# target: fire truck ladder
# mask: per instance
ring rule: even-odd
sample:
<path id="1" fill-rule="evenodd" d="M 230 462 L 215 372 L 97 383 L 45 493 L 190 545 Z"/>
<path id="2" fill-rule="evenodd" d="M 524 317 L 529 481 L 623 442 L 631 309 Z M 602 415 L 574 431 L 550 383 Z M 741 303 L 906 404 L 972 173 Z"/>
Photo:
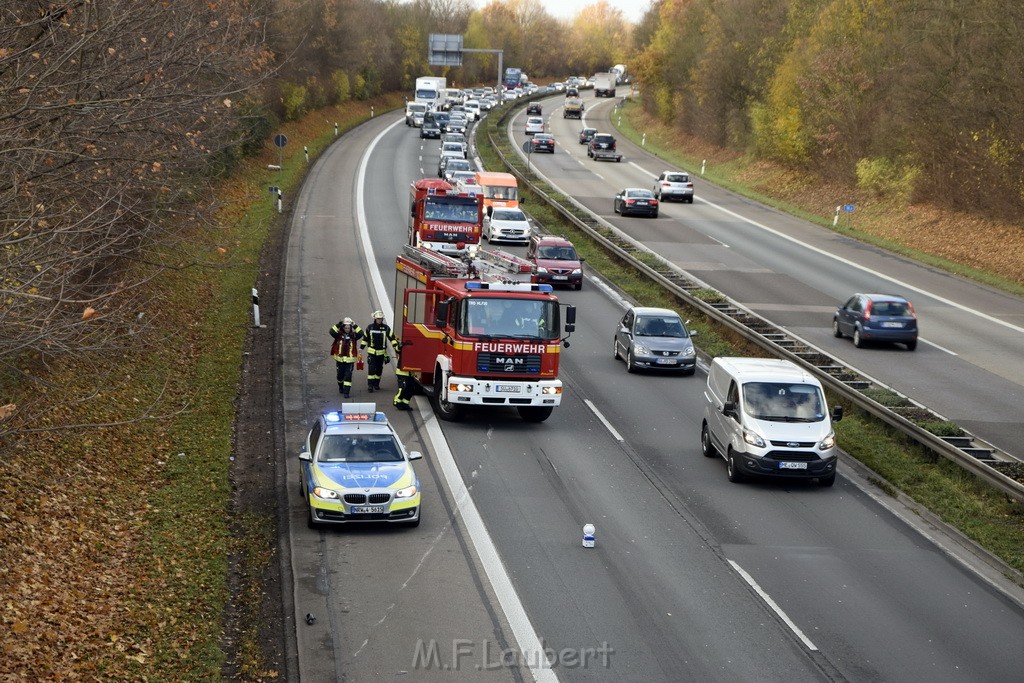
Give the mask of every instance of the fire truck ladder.
<path id="1" fill-rule="evenodd" d="M 406 257 L 436 274 L 457 277 L 509 281 L 507 277 L 502 277 L 502 273 L 514 275 L 531 275 L 534 271 L 533 264 L 508 252 L 497 250 L 484 250 L 480 249 L 470 252 L 463 258 L 458 258 L 412 245 L 403 245 L 403 252 Z"/>

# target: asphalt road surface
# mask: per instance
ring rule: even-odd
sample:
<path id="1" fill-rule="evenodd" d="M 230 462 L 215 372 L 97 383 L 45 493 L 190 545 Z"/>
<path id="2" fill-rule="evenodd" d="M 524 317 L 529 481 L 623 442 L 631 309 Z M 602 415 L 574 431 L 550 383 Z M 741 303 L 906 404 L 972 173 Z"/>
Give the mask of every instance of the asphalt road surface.
<path id="1" fill-rule="evenodd" d="M 842 467 L 835 488 L 765 481 L 730 485 L 721 460 L 702 458 L 699 448 L 703 371 L 692 377 L 629 375 L 611 353 L 612 332 L 625 304 L 591 276 L 581 292 L 559 292 L 560 300 L 579 306 L 578 326 L 561 358 L 566 397 L 548 422 L 524 424 L 512 410 L 475 411 L 462 423 L 438 423 L 421 396 L 412 415 L 391 410 L 394 377 L 386 370 L 383 393 L 367 395 L 358 375 L 353 400 L 376 400 L 388 411 L 409 446 L 425 452 L 417 467 L 425 493 L 423 525 L 416 529 L 371 528 L 309 531 L 298 487 L 297 453 L 312 415 L 339 405 L 326 330 L 345 314 L 365 325 L 373 308 L 391 310 L 394 256 L 405 239 L 408 183 L 436 172 L 437 145 L 401 124 L 399 114 L 387 114 L 348 134 L 317 161 L 297 203 L 288 250 L 282 356 L 289 467 L 290 541 L 296 620 L 295 655 L 302 680 L 645 680 L 1014 680 L 1024 668 L 1024 617 L 1019 594 L 1011 597 L 964 566 L 878 502 Z M 705 197 L 746 212 L 750 204 L 699 184 L 697 204 L 673 206 L 658 220 L 613 218 L 610 199 L 619 183 L 648 185 L 628 163 L 594 165 L 574 146 L 577 121 L 558 128 L 559 151 L 538 162 L 576 197 L 665 250 L 691 253 L 674 235 L 707 242 L 670 215 L 708 210 Z M 748 230 L 743 220 L 709 212 L 703 219 L 722 231 Z M 588 522 L 597 525 L 597 548 L 581 548 L 581 527 Z M 813 298 L 804 312 L 809 330 L 827 306 Z M 739 245 L 706 256 L 722 265 Z M 800 252 L 785 239 L 762 250 Z M 899 360 L 923 358 L 924 344 Z M 617 174 L 637 173 L 636 183 Z M 546 651 L 543 665 L 531 656 Z"/>

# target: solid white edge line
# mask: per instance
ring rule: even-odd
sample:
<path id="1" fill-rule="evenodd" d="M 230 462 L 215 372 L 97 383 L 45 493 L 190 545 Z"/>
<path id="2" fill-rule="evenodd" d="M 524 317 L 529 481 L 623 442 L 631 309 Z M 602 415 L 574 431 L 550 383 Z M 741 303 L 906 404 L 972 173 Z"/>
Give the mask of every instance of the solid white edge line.
<path id="1" fill-rule="evenodd" d="M 460 474 L 452 453 L 432 411 L 420 409 L 419 413 L 452 495 L 454 504 L 465 525 L 486 575 L 508 621 L 521 653 L 535 681 L 539 683 L 557 683 L 558 679 L 546 657 L 544 646 L 536 632 L 514 587 L 495 546 Z M 370 238 L 363 200 L 367 165 L 373 150 L 383 136 L 399 124 L 400 119 L 376 136 L 364 153 L 358 170 L 356 198 L 358 228 L 371 273 L 371 279 L 378 298 L 378 305 L 388 321 L 393 319 L 393 311 L 374 254 Z M 421 402 L 415 400 L 414 404 L 420 407 Z"/>
<path id="2" fill-rule="evenodd" d="M 954 356 L 958 356 L 958 353 L 937 344 L 928 340 L 919 337 L 919 341 L 923 343 L 927 344 L 937 349 L 946 353 Z"/>
<path id="3" fill-rule="evenodd" d="M 595 405 L 588 399 L 584 399 L 584 402 L 612 435 L 618 442 L 624 442 L 624 439 L 614 428 L 601 413 Z"/>
<path id="4" fill-rule="evenodd" d="M 774 601 L 757 583 L 752 576 L 740 567 L 737 563 L 732 560 L 727 560 L 734 569 L 755 591 L 765 602 L 790 628 L 810 651 L 818 651 L 818 649 Z"/>

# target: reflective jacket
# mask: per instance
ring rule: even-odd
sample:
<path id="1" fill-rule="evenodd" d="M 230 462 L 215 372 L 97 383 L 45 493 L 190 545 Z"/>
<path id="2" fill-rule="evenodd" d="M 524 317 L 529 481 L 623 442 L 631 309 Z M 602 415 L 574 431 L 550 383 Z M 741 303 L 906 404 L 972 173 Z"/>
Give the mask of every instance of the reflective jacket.
<path id="1" fill-rule="evenodd" d="M 383 356 L 387 354 L 386 346 L 389 342 L 393 348 L 397 349 L 399 345 L 399 341 L 388 324 L 384 322 L 378 323 L 375 321 L 366 328 L 364 337 L 361 346 L 368 349 L 368 354 L 379 356 Z"/>
<path id="2" fill-rule="evenodd" d="M 345 363 L 356 363 L 358 355 L 358 344 L 363 337 L 363 331 L 358 325 L 353 324 L 349 333 L 346 334 L 343 330 L 343 325 L 341 321 L 332 327 L 329 333 L 335 340 L 336 348 L 331 347 L 334 353 L 333 357 L 337 361 Z"/>

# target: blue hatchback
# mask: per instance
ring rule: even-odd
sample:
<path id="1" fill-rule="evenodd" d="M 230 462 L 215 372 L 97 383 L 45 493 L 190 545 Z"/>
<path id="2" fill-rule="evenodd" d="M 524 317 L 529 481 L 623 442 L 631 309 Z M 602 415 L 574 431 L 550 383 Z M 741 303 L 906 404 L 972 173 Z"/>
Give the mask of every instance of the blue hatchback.
<path id="1" fill-rule="evenodd" d="M 910 301 L 903 297 L 895 295 L 857 293 L 837 308 L 832 325 L 834 337 L 841 338 L 847 336 L 852 337 L 854 345 L 859 348 L 872 341 L 903 343 L 910 352 L 916 349 L 918 337 L 917 317 Z"/>

